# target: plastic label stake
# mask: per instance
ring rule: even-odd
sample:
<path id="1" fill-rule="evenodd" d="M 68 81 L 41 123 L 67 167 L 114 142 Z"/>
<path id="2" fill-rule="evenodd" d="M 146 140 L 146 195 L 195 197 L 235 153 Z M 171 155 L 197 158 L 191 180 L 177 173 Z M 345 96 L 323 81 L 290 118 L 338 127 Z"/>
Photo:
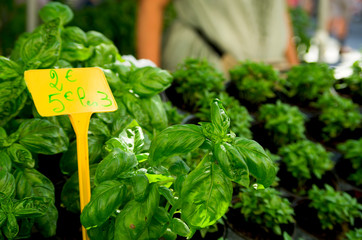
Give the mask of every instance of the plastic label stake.
<path id="1" fill-rule="evenodd" d="M 88 131 L 90 118 L 93 112 L 109 112 L 117 110 L 117 105 L 103 72 L 100 68 L 69 68 L 67 69 L 51 69 L 31 70 L 25 71 L 25 81 L 34 101 L 37 110 L 41 116 L 46 116 L 69 115 L 73 127 L 76 134 L 77 142 L 78 171 L 79 179 L 80 202 L 81 212 L 90 199 L 91 192 L 90 187 L 88 144 Z M 88 238 L 85 228 L 82 226 L 82 235 L 84 240 Z"/>

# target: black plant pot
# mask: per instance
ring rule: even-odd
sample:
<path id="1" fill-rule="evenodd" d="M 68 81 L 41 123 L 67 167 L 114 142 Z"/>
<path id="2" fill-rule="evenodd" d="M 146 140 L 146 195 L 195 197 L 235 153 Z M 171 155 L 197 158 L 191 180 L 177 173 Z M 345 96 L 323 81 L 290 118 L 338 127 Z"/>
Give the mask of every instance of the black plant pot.
<path id="1" fill-rule="evenodd" d="M 275 234 L 271 229 L 268 229 L 261 224 L 252 223 L 245 220 L 244 216 L 240 213 L 240 209 L 234 209 L 230 208 L 226 215 L 227 220 L 226 221 L 228 227 L 237 235 L 242 239 L 247 240 L 282 240 L 284 236 Z M 294 233 L 295 225 L 296 224 L 293 223 L 289 224 L 282 224 L 281 226 L 282 232 L 287 232 L 291 237 Z"/>
<path id="2" fill-rule="evenodd" d="M 297 226 L 318 239 L 339 240 L 344 239 L 345 234 L 349 229 L 348 224 L 341 224 L 335 225 L 332 230 L 326 229 L 322 229 L 320 221 L 318 217 L 318 212 L 315 208 L 309 207 L 311 200 L 307 199 L 303 199 L 296 202 L 294 207 L 295 213 L 295 218 L 297 222 Z"/>

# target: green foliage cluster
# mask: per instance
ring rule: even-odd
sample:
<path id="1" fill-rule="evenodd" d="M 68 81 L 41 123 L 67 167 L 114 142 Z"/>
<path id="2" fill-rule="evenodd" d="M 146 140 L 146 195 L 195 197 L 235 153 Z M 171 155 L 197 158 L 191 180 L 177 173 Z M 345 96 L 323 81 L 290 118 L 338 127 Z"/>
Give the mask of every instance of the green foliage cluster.
<path id="1" fill-rule="evenodd" d="M 276 144 L 280 146 L 294 142 L 305 138 L 305 117 L 299 110 L 296 106 L 292 106 L 288 104 L 282 102 L 278 100 L 275 104 L 265 104 L 260 107 L 258 119 L 264 123 L 264 127 L 267 131 L 267 133 L 273 140 Z"/>
<path id="2" fill-rule="evenodd" d="M 262 226 L 264 226 L 268 229 L 273 231 L 276 235 L 281 235 L 282 233 L 281 225 L 295 222 L 293 217 L 294 211 L 289 201 L 285 198 L 281 197 L 279 192 L 275 189 L 271 188 L 262 190 L 257 190 L 250 188 L 248 189 L 242 189 L 241 193 L 239 193 L 240 199 L 241 201 L 234 205 L 234 208 L 241 208 L 241 212 L 246 220 L 256 223 Z"/>
<path id="3" fill-rule="evenodd" d="M 248 61 L 241 62 L 240 64 L 229 70 L 231 81 L 235 83 L 239 91 L 239 97 L 251 103 L 258 104 L 264 102 L 268 99 L 276 97 L 274 91 L 281 87 L 280 84 L 281 79 L 279 78 L 278 73 L 272 66 L 261 62 L 259 63 Z"/>
<path id="4" fill-rule="evenodd" d="M 101 32 L 115 44 L 121 53 L 135 55 L 136 51 L 135 42 L 135 32 L 136 26 L 135 22 L 137 13 L 137 1 L 131 0 L 105 0 L 94 6 L 84 6 L 79 9 L 74 9 L 75 15 L 74 19 L 69 23 L 86 31 L 94 30 Z"/>
<path id="5" fill-rule="evenodd" d="M 358 228 L 360 229 L 350 230 L 350 231 L 346 233 L 347 240 L 358 240 L 362 238 L 362 228 Z"/>
<path id="6" fill-rule="evenodd" d="M 292 175 L 303 183 L 305 180 L 310 179 L 314 176 L 320 179 L 325 172 L 332 169 L 334 165 L 331 159 L 331 153 L 328 153 L 321 144 L 317 143 L 307 140 L 301 140 L 294 143 L 284 146 L 280 148 L 278 153 L 282 160 L 286 165 L 288 170 Z"/>
<path id="7" fill-rule="evenodd" d="M 241 105 L 239 101 L 231 96 L 224 92 L 218 94 L 214 92 L 207 93 L 205 98 L 200 100 L 198 104 L 199 106 L 199 111 L 195 115 L 203 121 L 209 121 L 210 115 L 210 103 L 214 98 L 218 98 L 222 102 L 226 109 L 231 120 L 231 124 L 230 128 L 237 136 L 244 137 L 250 139 L 252 138 L 252 133 L 250 129 L 251 123 L 253 120 L 248 111 L 245 107 Z"/>
<path id="8" fill-rule="evenodd" d="M 231 201 L 232 193 L 232 181 L 248 187 L 250 183 L 249 174 L 254 176 L 260 187 L 270 185 L 273 181 L 276 173 L 273 163 L 261 147 L 255 141 L 236 137 L 230 131 L 230 119 L 222 105 L 218 100 L 213 100 L 211 108 L 211 122 L 204 122 L 200 126 L 188 124 L 170 126 L 159 133 L 152 142 L 149 151 L 143 151 L 143 136 L 135 131 L 138 126 L 127 127 L 121 137 L 108 140 L 105 146 L 106 153 L 102 161 L 96 167 L 91 201 L 84 209 L 81 215 L 81 222 L 87 228 L 91 239 L 158 239 L 162 236 L 166 239 L 176 239 L 176 235 L 191 237 L 196 229 L 204 228 L 213 224 L 225 214 Z M 193 151 L 199 148 L 207 150 L 201 162 L 191 171 L 181 158 L 175 157 Z M 181 211 L 181 219 L 174 216 L 177 211 Z M 166 201 L 166 206 L 160 204 Z M 143 157 L 149 153 L 149 157 Z"/>
<path id="9" fill-rule="evenodd" d="M 330 89 L 333 85 L 335 81 L 333 71 L 327 64 L 323 63 L 308 63 L 294 66 L 287 72 L 287 78 L 285 84 L 285 88 L 286 92 L 289 97 L 298 97 L 301 101 L 309 100 L 313 100 L 318 98 L 322 94 Z"/>
<path id="10" fill-rule="evenodd" d="M 355 129 L 361 127 L 362 119 L 362 115 L 359 111 L 358 105 L 354 103 L 351 99 L 345 98 L 335 94 L 325 93 L 318 100 L 314 105 L 321 110 L 321 115 L 320 113 L 319 120 L 325 125 L 322 130 L 323 132 L 323 138 L 327 140 L 335 138 L 338 136 L 346 129 L 353 131 Z"/>
<path id="11" fill-rule="evenodd" d="M 315 184 L 310 191 L 309 189 L 308 195 L 311 201 L 310 207 L 315 208 L 318 212 L 318 217 L 320 221 L 321 225 L 323 229 L 328 229 L 332 230 L 336 224 L 349 223 L 354 226 L 354 218 L 362 218 L 362 205 L 357 202 L 357 199 L 352 197 L 348 194 L 344 192 L 339 192 L 334 190 L 331 186 L 326 184 L 324 189 L 319 189 Z"/>
<path id="12" fill-rule="evenodd" d="M 189 104 L 195 111 L 197 108 L 197 103 L 205 97 L 208 92 L 219 92 L 224 90 L 224 84 L 225 80 L 221 72 L 220 72 L 209 63 L 205 60 L 199 59 L 186 59 L 183 63 L 179 64 L 176 70 L 172 74 L 176 87 L 176 91 L 181 94 L 183 99 L 184 103 Z"/>
<path id="13" fill-rule="evenodd" d="M 27 238 L 31 236 L 33 226 L 36 225 L 38 230 L 45 238 L 54 235 L 56 231 L 56 225 L 58 217 L 58 212 L 55 206 L 55 196 L 53 183 L 45 176 L 35 169 L 36 163 L 36 156 L 39 154 L 51 155 L 63 152 L 68 148 L 69 140 L 63 129 L 50 121 L 42 119 L 29 119 L 23 121 L 15 132 L 8 135 L 4 128 L 0 128 L 0 234 L 0 239 L 3 239 L 4 235 L 7 239 L 22 238 Z"/>
<path id="14" fill-rule="evenodd" d="M 362 138 L 358 139 L 360 140 L 348 140 L 345 142 L 338 145 L 337 146 L 338 150 L 342 152 L 344 158 L 349 160 L 352 162 L 352 166 L 355 170 L 357 172 L 352 173 L 349 177 L 350 180 L 354 181 L 358 185 L 362 185 Z"/>
<path id="15" fill-rule="evenodd" d="M 362 96 L 362 68 L 361 66 L 362 62 L 361 61 L 357 61 L 353 63 L 352 68 L 353 72 L 352 73 L 349 77 L 345 78 L 344 81 L 347 86 L 351 91 L 352 94 L 356 94 L 360 96 Z"/>

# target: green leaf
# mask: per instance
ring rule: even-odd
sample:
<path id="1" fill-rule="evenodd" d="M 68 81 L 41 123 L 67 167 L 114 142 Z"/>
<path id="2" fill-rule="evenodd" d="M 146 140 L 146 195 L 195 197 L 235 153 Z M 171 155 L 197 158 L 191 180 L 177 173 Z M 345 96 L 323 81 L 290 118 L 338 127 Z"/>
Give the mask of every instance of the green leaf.
<path id="1" fill-rule="evenodd" d="M 161 130 L 165 129 L 168 125 L 168 121 L 166 111 L 163 104 L 160 96 L 159 95 L 155 95 L 154 97 L 148 98 L 140 99 L 140 105 L 145 112 L 149 117 L 150 120 L 149 125 L 154 129 Z"/>
<path id="2" fill-rule="evenodd" d="M 138 122 L 141 127 L 147 129 L 147 130 L 152 132 L 152 127 L 150 124 L 150 118 L 146 110 L 141 106 L 140 99 L 132 94 L 130 93 L 125 93 L 123 94 L 122 95 L 122 101 L 124 104 L 126 108 L 128 113 Z"/>
<path id="3" fill-rule="evenodd" d="M 5 170 L 0 170 L 0 193 L 6 194 L 5 195 L 6 197 L 13 198 L 15 194 L 15 179 L 13 175 Z M 0 199 L 1 201 L 2 197 L 0 194 Z"/>
<path id="4" fill-rule="evenodd" d="M 149 160 L 151 165 L 159 165 L 166 159 L 172 156 L 179 154 L 187 153 L 192 151 L 199 147 L 205 141 L 205 137 L 202 134 L 201 129 L 199 126 L 188 124 L 183 125 L 174 125 L 167 128 L 157 135 L 155 139 L 152 142 L 150 149 L 150 153 Z"/>
<path id="5" fill-rule="evenodd" d="M 6 152 L 7 151 L 1 150 L 0 151 L 0 171 L 3 170 L 8 171 L 6 172 L 10 172 L 12 167 L 12 162 L 9 156 Z"/>
<path id="6" fill-rule="evenodd" d="M 137 201 L 133 200 L 127 203 L 121 212 L 116 218 L 114 240 L 121 240 L 125 239 L 130 240 L 137 240 L 142 234 L 150 224 L 152 218 L 159 204 L 159 199 L 160 197 L 157 188 L 157 184 L 151 184 L 150 187 L 149 194 L 146 199 L 142 202 Z"/>
<path id="7" fill-rule="evenodd" d="M 47 238 L 55 235 L 56 234 L 57 226 L 58 215 L 58 211 L 54 204 L 50 204 L 49 208 L 47 210 L 44 214 L 44 215 L 35 219 L 35 223 L 36 227 L 45 238 Z"/>
<path id="8" fill-rule="evenodd" d="M 81 217 L 81 222 L 84 227 L 88 229 L 99 226 L 106 222 L 109 218 L 120 206 L 124 202 L 127 189 L 125 185 L 117 181 L 105 181 L 100 184 L 93 190 L 90 202 L 85 206 L 82 212 Z"/>
<path id="9" fill-rule="evenodd" d="M 16 182 L 16 199 L 22 199 L 26 197 L 44 197 L 53 199 L 54 203 L 55 196 L 53 183 L 45 176 L 41 173 L 34 169 L 29 168 L 19 169 L 15 170 L 14 175 Z"/>
<path id="10" fill-rule="evenodd" d="M 96 228 L 92 228 L 87 230 L 87 233 L 91 240 L 92 239 L 113 240 L 114 240 L 114 234 L 115 228 L 114 230 L 115 219 L 113 218 L 109 218 L 104 224 Z"/>
<path id="11" fill-rule="evenodd" d="M 123 142 L 123 145 L 126 145 L 128 150 L 126 150 L 135 154 L 140 153 L 144 146 L 144 136 L 141 127 L 137 126 L 133 126 L 135 127 L 125 129 L 120 133 L 119 138 L 120 141 Z"/>
<path id="12" fill-rule="evenodd" d="M 110 40 L 105 36 L 101 33 L 96 31 L 89 31 L 86 33 L 87 41 L 87 45 L 90 46 L 97 46 L 101 44 L 113 44 L 111 40 Z"/>
<path id="13" fill-rule="evenodd" d="M 118 52 L 117 48 L 112 44 L 105 44 L 101 43 L 101 44 L 94 47 L 94 53 L 85 63 L 87 67 L 103 67 L 108 64 L 114 63 L 116 60 L 116 56 Z"/>
<path id="14" fill-rule="evenodd" d="M 20 66 L 15 62 L 5 57 L 1 56 L 0 57 L 0 79 L 8 79 L 15 78 L 22 75 L 23 73 L 23 72 Z"/>
<path id="15" fill-rule="evenodd" d="M 7 219 L 6 213 L 2 210 L 0 208 L 0 228 L 1 228 Z M 1 240 L 1 235 L 0 238 Z"/>
<path id="16" fill-rule="evenodd" d="M 93 117 L 90 121 L 90 123 L 88 133 L 90 135 L 101 137 L 106 138 L 104 139 L 109 139 L 111 136 L 108 126 L 100 119 L 94 118 Z"/>
<path id="17" fill-rule="evenodd" d="M 5 224 L 2 228 L 3 233 L 7 239 L 14 239 L 17 235 L 19 231 L 19 226 L 17 222 L 16 218 L 13 213 L 8 213 L 7 216 L 7 220 Z"/>
<path id="18" fill-rule="evenodd" d="M 176 200 L 173 195 L 172 191 L 168 188 L 164 186 L 159 186 L 158 190 L 159 192 L 172 206 L 176 204 Z"/>
<path id="19" fill-rule="evenodd" d="M 47 120 L 41 119 L 32 119 L 28 120 L 25 120 L 20 126 L 17 132 L 19 135 L 19 143 L 21 144 L 31 151 L 31 152 L 50 155 L 55 154 L 66 151 L 69 144 L 69 140 L 63 129 L 52 123 Z"/>
<path id="20" fill-rule="evenodd" d="M 133 177 L 132 177 L 131 181 L 133 189 L 134 199 L 138 201 L 142 201 L 147 195 L 147 190 L 149 185 L 149 181 L 147 177 L 143 174 L 138 174 Z"/>
<path id="21" fill-rule="evenodd" d="M 248 167 L 243 157 L 236 148 L 231 145 L 227 143 L 219 143 L 215 144 L 213 152 L 215 157 L 219 164 L 224 174 L 233 181 L 237 182 L 243 186 L 248 187 L 250 183 Z"/>
<path id="22" fill-rule="evenodd" d="M 138 162 L 134 154 L 125 152 L 119 149 L 115 149 L 115 150 L 108 154 L 98 165 L 95 175 L 95 180 L 96 184 L 98 184 L 104 181 L 109 180 L 113 180 L 115 179 L 122 174 L 131 171 L 138 163 Z"/>
<path id="23" fill-rule="evenodd" d="M 200 163 L 198 167 L 187 176 L 182 188 L 181 197 L 182 204 L 181 207 L 182 210 L 181 215 L 182 218 L 188 225 L 199 228 L 203 228 L 213 224 L 226 213 L 232 198 L 232 184 L 223 173 L 219 165 L 212 163 L 211 160 L 212 156 L 209 155 Z"/>
<path id="24" fill-rule="evenodd" d="M 15 79 L 10 81 L 0 82 L 0 126 L 3 126 L 10 120 L 14 117 L 17 116 L 24 106 L 28 97 L 26 92 L 24 91 L 26 87 L 23 77 L 19 77 Z"/>
<path id="25" fill-rule="evenodd" d="M 69 146 L 68 151 L 64 152 L 61 157 L 60 164 L 60 168 L 63 174 L 70 175 L 74 173 L 78 169 L 77 154 L 77 148 L 76 141 L 73 141 Z M 104 139 L 103 137 L 93 136 L 88 136 L 88 145 L 89 159 L 89 163 L 92 164 L 96 163 L 100 160 L 102 151 L 102 148 L 104 143 Z"/>
<path id="26" fill-rule="evenodd" d="M 230 124 L 230 119 L 225 109 L 219 99 L 214 99 L 211 104 L 211 121 L 212 123 L 216 128 L 221 136 L 223 136 L 229 132 Z"/>
<path id="27" fill-rule="evenodd" d="M 80 212 L 80 202 L 79 187 L 78 172 L 76 171 L 66 182 L 63 187 L 61 194 L 61 201 L 64 205 L 67 210 L 71 212 L 78 213 Z M 97 166 L 97 164 L 92 164 L 94 165 L 90 165 L 90 183 L 92 190 L 94 187 L 94 179 L 95 173 Z"/>
<path id="28" fill-rule="evenodd" d="M 142 67 L 144 68 L 139 68 L 129 73 L 128 80 L 134 93 L 135 93 L 141 97 L 152 97 L 168 88 L 172 82 L 172 75 L 168 71 L 153 67 Z"/>
<path id="29" fill-rule="evenodd" d="M 78 27 L 72 26 L 73 27 L 68 27 L 63 30 L 61 34 L 62 39 L 61 58 L 66 60 L 67 61 L 71 62 L 80 61 L 84 61 L 88 59 L 92 56 L 93 52 L 93 47 L 88 47 L 86 46 L 87 42 L 87 37 L 85 32 Z"/>
<path id="30" fill-rule="evenodd" d="M 60 19 L 54 19 L 54 20 L 47 22 L 39 27 L 22 43 L 20 52 L 22 61 L 24 61 L 26 69 L 49 68 L 53 66 L 58 60 L 60 55 L 61 46 L 60 31 Z"/>
<path id="31" fill-rule="evenodd" d="M 30 218 L 39 217 L 45 214 L 45 213 L 48 209 L 50 204 L 53 200 L 51 198 L 37 197 L 27 197 L 17 202 L 15 202 L 14 207 L 14 213 L 15 217 L 24 218 Z"/>
<path id="32" fill-rule="evenodd" d="M 62 25 L 64 25 L 72 20 L 74 15 L 73 14 L 72 10 L 67 5 L 57 2 L 50 2 L 46 5 L 41 9 L 40 8 L 39 14 L 40 18 L 45 22 L 48 22 L 58 18 L 60 19 Z"/>
<path id="33" fill-rule="evenodd" d="M 30 151 L 20 144 L 13 143 L 8 149 L 7 147 L 7 151 L 8 157 L 9 155 L 11 159 L 18 167 L 27 168 L 34 168 L 35 164 L 35 160 L 32 157 L 32 153 L 31 155 Z"/>
<path id="34" fill-rule="evenodd" d="M 276 174 L 276 168 L 273 162 L 270 158 L 265 152 L 263 148 L 255 141 L 243 138 L 235 138 L 233 145 L 239 152 L 242 156 L 247 164 L 248 167 L 251 174 L 257 179 L 257 183 L 259 183 L 266 187 L 270 186 L 273 182 L 275 178 Z"/>
<path id="35" fill-rule="evenodd" d="M 186 164 L 184 160 L 177 156 L 174 157 L 170 158 L 169 158 L 167 162 L 168 171 L 169 171 L 171 175 L 178 176 L 186 174 L 190 171 L 190 167 Z"/>
<path id="36" fill-rule="evenodd" d="M 177 218 L 173 218 L 170 224 L 170 227 L 173 232 L 181 236 L 186 237 L 190 234 L 190 230 L 186 223 L 181 220 L 182 219 Z"/>

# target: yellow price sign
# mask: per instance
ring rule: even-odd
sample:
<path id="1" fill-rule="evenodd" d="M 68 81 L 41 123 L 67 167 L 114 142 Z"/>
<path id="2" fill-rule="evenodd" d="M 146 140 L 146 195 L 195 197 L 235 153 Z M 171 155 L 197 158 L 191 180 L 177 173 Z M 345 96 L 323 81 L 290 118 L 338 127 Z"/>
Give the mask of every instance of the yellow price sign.
<path id="1" fill-rule="evenodd" d="M 52 116 L 86 112 L 103 112 L 114 111 L 118 108 L 116 102 L 105 78 L 103 71 L 99 68 L 70 68 L 68 69 L 52 69 L 30 70 L 25 72 L 25 80 L 29 90 L 33 97 L 34 102 L 38 111 L 41 116 Z"/>
<path id="2" fill-rule="evenodd" d="M 90 118 L 93 112 L 108 112 L 117 110 L 117 105 L 103 72 L 100 68 L 69 68 L 67 69 L 51 69 L 31 70 L 25 71 L 25 81 L 34 101 L 36 108 L 41 116 L 46 116 L 69 115 L 73 127 L 77 138 L 77 149 L 80 201 L 81 211 L 84 207 L 89 201 L 91 193 L 90 188 L 88 145 L 88 131 Z M 82 235 L 84 240 L 89 239 L 83 226 Z"/>

